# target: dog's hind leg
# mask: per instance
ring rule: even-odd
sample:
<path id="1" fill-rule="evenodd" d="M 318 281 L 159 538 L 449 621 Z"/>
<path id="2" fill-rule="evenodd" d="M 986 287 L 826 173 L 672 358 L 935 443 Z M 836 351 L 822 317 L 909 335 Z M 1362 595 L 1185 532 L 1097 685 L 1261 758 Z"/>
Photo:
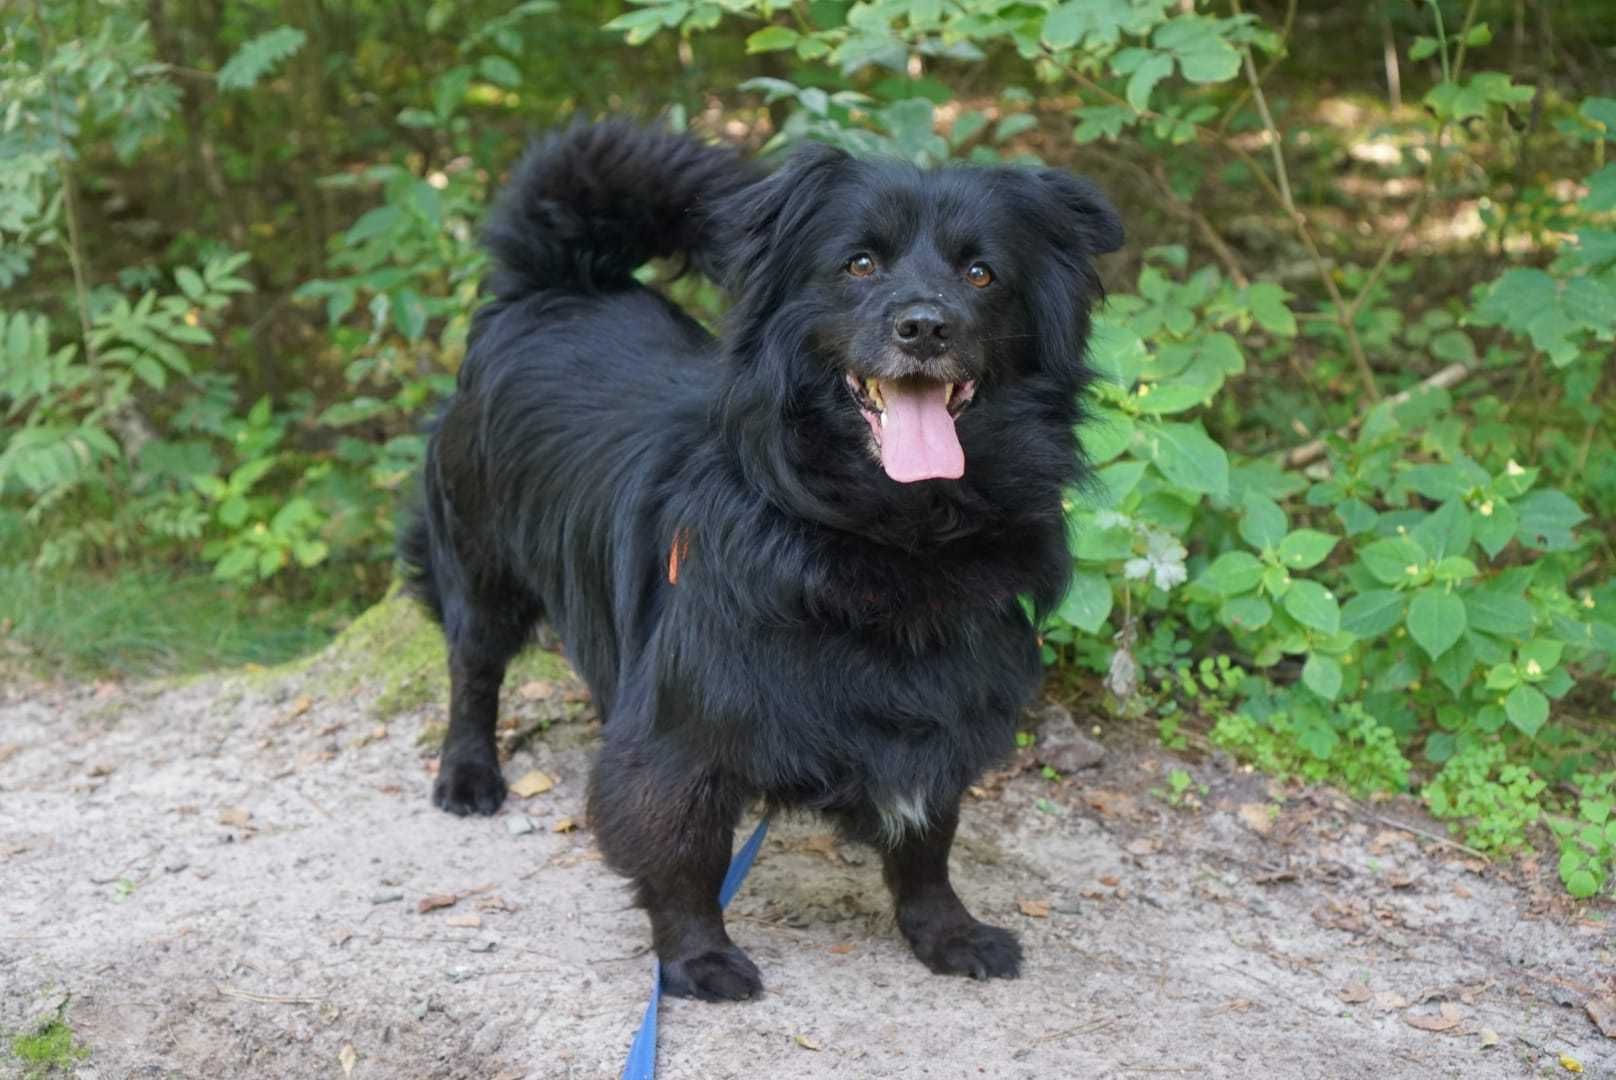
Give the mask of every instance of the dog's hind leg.
<path id="1" fill-rule="evenodd" d="M 977 921 L 966 909 L 949 882 L 948 859 L 958 821 L 958 799 L 944 811 L 936 809 L 927 827 L 906 833 L 896 846 L 884 852 L 883 876 L 895 900 L 897 925 L 919 959 L 937 974 L 964 974 L 979 979 L 1017 976 L 1022 955 L 1020 945 L 1012 932 Z"/>
<path id="2" fill-rule="evenodd" d="M 450 698 L 449 725 L 432 794 L 433 804 L 456 815 L 493 814 L 503 802 L 507 789 L 500 767 L 495 741 L 499 691 L 509 662 L 527 642 L 540 612 L 538 604 L 524 602 L 515 589 L 497 604 L 477 602 L 453 593 L 444 596 L 444 628 L 449 647 Z"/>
<path id="3" fill-rule="evenodd" d="M 761 994 L 762 985 L 756 966 L 727 935 L 718 897 L 730 859 L 735 825 L 747 800 L 746 792 L 710 772 L 684 767 L 670 754 L 626 738 L 614 746 L 608 721 L 608 743 L 596 765 L 590 787 L 590 817 L 599 844 L 611 867 L 634 880 L 637 902 L 650 916 L 653 946 L 661 964 L 663 989 L 667 994 L 711 1001 L 745 1000 Z"/>

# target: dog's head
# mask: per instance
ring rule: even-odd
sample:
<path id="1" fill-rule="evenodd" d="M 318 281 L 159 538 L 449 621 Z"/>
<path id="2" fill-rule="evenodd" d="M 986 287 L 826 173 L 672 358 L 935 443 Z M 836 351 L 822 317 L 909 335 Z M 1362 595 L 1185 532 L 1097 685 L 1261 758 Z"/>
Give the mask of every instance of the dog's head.
<path id="1" fill-rule="evenodd" d="M 1061 428 L 1054 450 L 1076 465 L 1070 429 L 1079 412 L 1078 396 L 1090 376 L 1084 360 L 1090 308 L 1102 293 L 1091 258 L 1119 248 L 1124 233 L 1116 211 L 1091 183 L 1056 170 L 956 167 L 925 171 L 899 163 L 860 161 L 828 147 L 813 145 L 798 150 L 782 168 L 717 208 L 719 231 L 730 239 L 721 261 L 737 301 L 730 328 L 730 353 L 752 410 L 771 398 L 777 417 L 811 435 L 817 467 L 840 474 L 878 468 L 899 485 L 956 480 L 970 485 L 979 467 L 1004 471 L 1005 457 Z"/>

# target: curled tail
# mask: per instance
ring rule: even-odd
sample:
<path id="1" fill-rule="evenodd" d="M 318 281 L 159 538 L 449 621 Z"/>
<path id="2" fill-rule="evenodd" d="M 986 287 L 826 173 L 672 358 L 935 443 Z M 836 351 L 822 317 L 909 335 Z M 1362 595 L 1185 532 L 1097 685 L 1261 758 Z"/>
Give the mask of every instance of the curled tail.
<path id="1" fill-rule="evenodd" d="M 620 120 L 574 126 L 536 140 L 516 167 L 489 221 L 485 239 L 498 265 L 488 281 L 494 296 L 507 301 L 544 289 L 599 291 L 628 287 L 634 271 L 650 258 L 684 254 L 697 269 L 716 277 L 716 254 L 708 229 L 707 208 L 763 175 L 731 149 L 704 144 L 690 136 L 641 127 Z"/>

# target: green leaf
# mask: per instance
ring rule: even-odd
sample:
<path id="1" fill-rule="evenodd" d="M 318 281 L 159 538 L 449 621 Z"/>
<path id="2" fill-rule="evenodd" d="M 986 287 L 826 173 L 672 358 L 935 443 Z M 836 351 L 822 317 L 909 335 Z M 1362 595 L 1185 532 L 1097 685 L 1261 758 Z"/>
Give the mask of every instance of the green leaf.
<path id="1" fill-rule="evenodd" d="M 1601 213 L 1616 209 L 1616 163 L 1606 165 L 1585 180 L 1590 192 L 1580 201 L 1579 206 L 1585 211 L 1591 213 Z"/>
<path id="2" fill-rule="evenodd" d="M 1338 543 L 1338 539 L 1318 531 L 1304 528 L 1292 532 L 1285 536 L 1278 546 L 1278 555 L 1288 569 L 1310 569 L 1326 558 Z"/>
<path id="3" fill-rule="evenodd" d="M 1500 499 L 1485 500 L 1473 515 L 1475 539 L 1490 558 L 1495 558 L 1514 537 L 1519 527 L 1518 514 L 1511 504 Z"/>
<path id="4" fill-rule="evenodd" d="M 1473 635 L 1464 635 L 1439 658 L 1432 662 L 1431 670 L 1451 693 L 1458 696 L 1473 674 L 1476 662 L 1476 651 L 1471 642 Z"/>
<path id="5" fill-rule="evenodd" d="M 1169 51 L 1177 58 L 1184 77 L 1193 83 L 1213 83 L 1232 79 L 1240 69 L 1240 53 L 1219 34 L 1222 21 L 1191 15 L 1175 18 L 1159 26 L 1152 37 L 1153 45 Z"/>
<path id="6" fill-rule="evenodd" d="M 1475 361 L 1476 355 L 1474 344 L 1468 334 L 1460 330 L 1452 329 L 1439 334 L 1431 341 L 1430 350 L 1434 357 L 1452 362 L 1471 363 Z"/>
<path id="7" fill-rule="evenodd" d="M 1343 680 L 1343 673 L 1340 665 L 1334 658 L 1312 651 L 1306 660 L 1302 673 L 1302 681 L 1312 691 L 1328 701 L 1334 701 L 1340 692 Z"/>
<path id="8" fill-rule="evenodd" d="M 1349 536 L 1355 536 L 1368 531 L 1373 528 L 1379 519 L 1379 513 L 1366 503 L 1356 498 L 1348 498 L 1340 502 L 1335 508 L 1336 515 L 1342 522 Z"/>
<path id="9" fill-rule="evenodd" d="M 1529 738 L 1534 738 L 1548 718 L 1550 707 L 1547 697 L 1537 688 L 1523 684 L 1515 687 L 1504 699 L 1503 706 L 1510 723 Z"/>
<path id="10" fill-rule="evenodd" d="M 1463 598 L 1467 616 L 1467 625 L 1479 631 L 1507 636 L 1517 636 L 1528 631 L 1532 624 L 1532 607 L 1521 597 L 1489 590 L 1474 590 L 1465 594 Z"/>
<path id="11" fill-rule="evenodd" d="M 284 26 L 250 38 L 222 65 L 217 74 L 217 87 L 223 91 L 249 89 L 284 60 L 298 52 L 308 37 L 302 29 Z"/>
<path id="12" fill-rule="evenodd" d="M 1073 140 L 1081 145 L 1103 138 L 1116 140 L 1137 117 L 1135 111 L 1125 106 L 1103 105 L 1089 105 L 1078 111 L 1079 122 L 1073 132 Z"/>
<path id="13" fill-rule="evenodd" d="M 1109 582 L 1101 575 L 1086 571 L 1078 571 L 1074 575 L 1066 595 L 1056 613 L 1058 617 L 1088 633 L 1095 633 L 1103 626 L 1112 609 L 1113 595 Z"/>
<path id="14" fill-rule="evenodd" d="M 1394 537 L 1377 541 L 1366 546 L 1359 552 L 1359 561 L 1376 579 L 1385 584 L 1394 585 L 1405 583 L 1416 577 L 1427 558 L 1423 549 L 1408 537 Z"/>
<path id="15" fill-rule="evenodd" d="M 1174 66 L 1172 57 L 1168 53 L 1152 52 L 1141 61 L 1133 70 L 1125 89 L 1126 100 L 1138 110 L 1148 109 L 1151 93 L 1156 85 L 1171 74 Z"/>
<path id="16" fill-rule="evenodd" d="M 1563 492 L 1553 489 L 1540 489 L 1528 493 L 1515 503 L 1515 507 L 1519 517 L 1517 535 L 1524 545 L 1549 551 L 1569 550 L 1577 545 L 1572 530 L 1588 517 L 1579 506 Z"/>
<path id="17" fill-rule="evenodd" d="M 1260 282 L 1250 286 L 1247 295 L 1252 313 L 1258 324 L 1266 331 L 1277 336 L 1294 337 L 1297 332 L 1297 324 L 1294 315 L 1286 302 L 1291 294 L 1275 283 Z"/>
<path id="18" fill-rule="evenodd" d="M 1141 383 L 1135 402 L 1140 412 L 1146 415 L 1162 415 L 1182 412 L 1203 404 L 1211 394 L 1208 387 L 1189 382 L 1176 381 L 1156 384 Z"/>
<path id="19" fill-rule="evenodd" d="M 1261 579 L 1263 565 L 1257 558 L 1246 552 L 1232 551 L 1220 555 L 1205 571 L 1206 582 L 1222 596 L 1229 597 L 1252 591 Z"/>
<path id="20" fill-rule="evenodd" d="M 1224 449 L 1210 439 L 1198 423 L 1139 424 L 1146 451 L 1154 464 L 1171 483 L 1191 491 L 1222 497 L 1227 496 L 1229 479 L 1229 462 Z"/>
<path id="21" fill-rule="evenodd" d="M 508 89 L 518 87 L 522 81 L 521 71 L 514 63 L 503 56 L 484 56 L 479 62 L 478 69 L 487 81 Z"/>
<path id="22" fill-rule="evenodd" d="M 1519 667 L 1525 677 L 1535 681 L 1545 676 L 1559 664 L 1564 646 L 1563 642 L 1548 638 L 1538 638 L 1524 644 L 1519 649 Z"/>
<path id="23" fill-rule="evenodd" d="M 1448 501 L 1429 515 L 1410 531 L 1409 537 L 1422 548 L 1432 560 L 1440 560 L 1449 555 L 1462 555 L 1468 547 L 1472 536 L 1469 512 L 1460 500 L 1456 498 Z"/>
<path id="24" fill-rule="evenodd" d="M 1258 630 L 1267 625 L 1272 617 L 1272 607 L 1267 601 L 1255 596 L 1239 596 L 1225 602 L 1220 609 L 1218 615 L 1219 621 L 1232 630 L 1248 632 Z"/>
<path id="25" fill-rule="evenodd" d="M 1135 429 L 1134 420 L 1124 413 L 1107 409 L 1098 412 L 1080 428 L 1080 442 L 1091 464 L 1098 465 L 1105 464 L 1120 455 L 1132 441 Z"/>
<path id="26" fill-rule="evenodd" d="M 1322 584 L 1308 580 L 1296 580 L 1284 594 L 1282 603 L 1286 611 L 1300 624 L 1327 634 L 1334 634 L 1340 630 L 1341 612 L 1336 599 Z"/>
<path id="27" fill-rule="evenodd" d="M 1475 577 L 1479 572 L 1475 564 L 1469 559 L 1462 556 L 1448 556 L 1439 561 L 1434 570 L 1433 575 L 1436 580 L 1446 582 L 1458 582 Z"/>
<path id="28" fill-rule="evenodd" d="M 1410 604 L 1407 616 L 1407 624 L 1410 635 L 1432 659 L 1438 658 L 1458 641 L 1467 626 L 1465 606 L 1458 596 L 1435 588 L 1423 588 L 1416 593 Z"/>
<path id="29" fill-rule="evenodd" d="M 1240 535 L 1253 548 L 1264 550 L 1275 547 L 1286 534 L 1287 523 L 1284 511 L 1272 499 L 1248 490 L 1243 500 L 1243 514 L 1239 524 Z"/>
<path id="30" fill-rule="evenodd" d="M 413 288 L 404 287 L 391 294 L 393 320 L 399 331 L 408 341 L 417 341 L 424 331 L 427 319 L 427 315 L 423 299 Z"/>
<path id="31" fill-rule="evenodd" d="M 188 298 L 195 301 L 201 298 L 207 290 L 200 275 L 194 270 L 189 267 L 182 267 L 175 269 L 175 279 Z"/>
<path id="32" fill-rule="evenodd" d="M 794 47 L 800 36 L 796 30 L 784 26 L 772 25 L 759 30 L 746 38 L 746 53 L 755 54 L 790 49 Z"/>
<path id="33" fill-rule="evenodd" d="M 1391 630 L 1404 618 L 1406 594 L 1393 590 L 1371 590 L 1353 597 L 1342 608 L 1341 628 L 1360 638 L 1370 638 L 1377 637 Z"/>
<path id="34" fill-rule="evenodd" d="M 1439 40 L 1433 37 L 1421 35 L 1416 37 L 1409 51 L 1409 60 L 1418 61 L 1423 60 L 1435 55 L 1439 48 Z"/>

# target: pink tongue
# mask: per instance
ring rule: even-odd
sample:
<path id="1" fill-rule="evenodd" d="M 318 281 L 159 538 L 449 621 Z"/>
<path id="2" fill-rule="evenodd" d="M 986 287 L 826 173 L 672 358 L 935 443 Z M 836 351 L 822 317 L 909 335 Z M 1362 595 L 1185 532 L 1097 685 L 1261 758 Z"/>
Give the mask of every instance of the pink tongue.
<path id="1" fill-rule="evenodd" d="M 936 478 L 959 478 L 964 473 L 964 454 L 947 407 L 948 383 L 917 379 L 899 381 L 881 381 L 881 392 L 885 407 L 884 423 L 876 429 L 884 470 L 894 482 L 907 483 Z"/>

